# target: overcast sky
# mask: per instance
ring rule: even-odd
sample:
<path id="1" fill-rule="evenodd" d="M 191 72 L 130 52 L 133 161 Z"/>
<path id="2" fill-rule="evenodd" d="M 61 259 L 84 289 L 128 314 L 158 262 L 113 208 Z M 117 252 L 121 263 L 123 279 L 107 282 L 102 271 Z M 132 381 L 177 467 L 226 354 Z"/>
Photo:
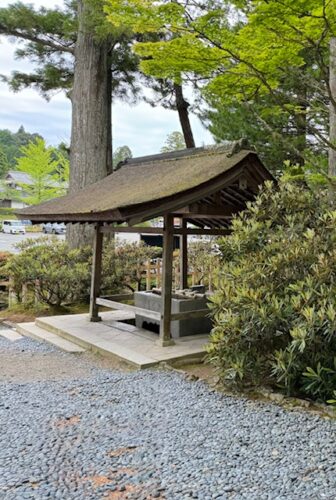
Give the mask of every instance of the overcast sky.
<path id="1" fill-rule="evenodd" d="M 15 132 L 21 124 L 31 133 L 38 132 L 51 144 L 55 145 L 62 141 L 69 142 L 70 137 L 71 117 L 70 104 L 64 94 L 60 93 L 47 102 L 36 92 L 32 90 L 26 90 L 15 94 L 10 92 L 6 84 L 0 82 L 0 129 L 7 128 Z M 134 156 L 139 156 L 159 152 L 168 134 L 173 131 L 180 129 L 177 112 L 165 110 L 159 107 L 154 108 L 144 103 L 132 106 L 116 102 L 113 109 L 113 127 L 114 147 L 128 145 L 131 149 Z M 26 71 L 33 67 L 29 63 L 22 60 L 15 60 L 14 55 L 15 45 L 3 37 L 0 37 L 0 74 L 8 75 L 14 70 Z M 204 129 L 199 120 L 192 116 L 191 120 L 197 146 L 214 142 L 208 131 Z M 54 2 L 47 0 L 20 0 L 24 3 L 32 3 L 37 6 L 61 5 L 62 1 Z M 1 7 L 13 2 L 6 0 L 0 0 Z"/>

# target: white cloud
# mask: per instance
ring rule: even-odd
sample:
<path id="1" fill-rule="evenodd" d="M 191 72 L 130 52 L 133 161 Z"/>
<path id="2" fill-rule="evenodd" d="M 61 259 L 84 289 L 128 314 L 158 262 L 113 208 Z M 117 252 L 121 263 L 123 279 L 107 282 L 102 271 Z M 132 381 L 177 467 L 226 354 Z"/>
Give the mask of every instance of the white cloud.
<path id="1" fill-rule="evenodd" d="M 71 104 L 64 94 L 55 95 L 48 103 L 38 93 L 30 89 L 14 94 L 10 92 L 6 84 L 0 82 L 0 128 L 7 128 L 15 132 L 22 125 L 30 132 L 37 132 L 44 136 L 49 144 L 56 144 L 62 141 L 69 142 L 71 125 Z M 158 152 L 165 141 L 167 135 L 174 130 L 180 130 L 177 113 L 158 107 L 154 108 L 143 102 L 135 106 L 130 106 L 124 103 L 116 102 L 113 107 L 113 134 L 115 147 L 127 144 L 135 156 L 139 156 Z M 15 60 L 14 56 L 15 46 L 2 36 L 0 47 L 0 74 L 10 74 L 13 70 L 27 71 L 33 67 L 28 61 Z M 213 142 L 210 134 L 201 124 L 197 118 L 192 116 L 191 121 L 197 145 Z M 47 0 L 34 1 L 34 5 L 49 7 L 51 3 Z M 11 3 L 9 0 L 1 0 L 1 7 Z M 58 6 L 62 6 L 62 2 L 57 2 Z M 24 0 L 27 4 L 32 2 Z"/>

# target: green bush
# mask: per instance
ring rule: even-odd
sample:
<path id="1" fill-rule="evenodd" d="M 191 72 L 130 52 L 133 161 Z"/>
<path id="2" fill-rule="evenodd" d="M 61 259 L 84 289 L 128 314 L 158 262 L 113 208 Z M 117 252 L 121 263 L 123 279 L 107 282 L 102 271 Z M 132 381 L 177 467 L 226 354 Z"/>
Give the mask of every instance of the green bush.
<path id="1" fill-rule="evenodd" d="M 121 288 L 125 288 L 131 291 L 141 289 L 141 284 L 143 277 L 143 266 L 145 262 L 158 256 L 162 250 L 156 247 L 151 247 L 142 242 L 136 243 L 130 243 L 122 242 L 118 244 L 113 240 L 104 245 L 103 268 L 102 277 L 103 275 L 102 288 L 105 292 L 118 292 Z"/>
<path id="2" fill-rule="evenodd" d="M 214 324 L 209 347 L 209 358 L 218 368 L 223 378 L 234 383 L 246 385 L 270 384 L 285 389 L 288 394 L 303 395 L 325 400 L 333 396 L 333 392 L 336 388 L 336 212 L 330 203 L 330 194 L 321 191 L 315 192 L 296 184 L 283 183 L 276 189 L 269 183 L 247 210 L 233 220 L 233 234 L 220 240 L 222 259 L 218 277 L 217 290 L 212 300 Z"/>
<path id="3" fill-rule="evenodd" d="M 90 274 L 89 259 L 89 249 L 70 249 L 66 242 L 60 242 L 55 238 L 42 237 L 37 239 L 29 239 L 17 245 L 20 251 L 17 255 L 13 255 L 6 265 L 7 272 L 12 281 L 13 288 L 19 301 L 23 284 L 34 283 L 38 280 L 38 285 L 36 289 L 37 296 L 40 301 L 51 306 L 59 306 L 65 303 L 79 301 L 83 294 L 87 294 Z"/>
<path id="4" fill-rule="evenodd" d="M 92 253 L 91 246 L 79 249 L 71 249 L 66 242 L 60 242 L 56 238 L 42 237 L 35 239 L 29 239 L 17 245 L 20 252 L 10 257 L 4 268 L 6 274 L 10 277 L 13 290 L 17 297 L 18 301 L 21 301 L 22 287 L 25 283 L 35 285 L 37 281 L 36 293 L 39 301 L 50 306 L 60 306 L 65 304 L 89 301 L 89 297 L 91 277 Z M 142 243 L 135 243 L 131 244 L 123 243 L 116 246 L 114 241 L 104 242 L 104 249 L 102 267 L 102 283 L 101 290 L 102 294 L 108 294 L 119 293 L 125 289 L 135 290 L 141 282 L 142 276 L 142 265 L 148 260 L 156 256 L 160 249 L 149 247 Z"/>

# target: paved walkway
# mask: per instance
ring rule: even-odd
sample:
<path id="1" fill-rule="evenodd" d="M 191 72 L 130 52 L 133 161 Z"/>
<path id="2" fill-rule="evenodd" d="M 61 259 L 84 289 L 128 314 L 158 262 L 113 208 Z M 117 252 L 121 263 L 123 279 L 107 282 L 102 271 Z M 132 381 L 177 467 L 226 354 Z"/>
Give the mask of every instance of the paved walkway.
<path id="1" fill-rule="evenodd" d="M 199 499 L 300 500 L 305 499 L 334 499 L 336 488 L 335 423 L 304 412 L 289 412 L 277 406 L 224 396 L 210 391 L 203 383 L 186 381 L 179 373 L 168 371 L 127 371 L 119 365 L 85 353 L 75 354 L 64 353 L 49 345 L 25 338 L 12 339 L 2 335 L 0 331 L 0 500 L 47 499 L 75 500 L 126 499 L 147 500 L 158 498 L 170 500 Z"/>

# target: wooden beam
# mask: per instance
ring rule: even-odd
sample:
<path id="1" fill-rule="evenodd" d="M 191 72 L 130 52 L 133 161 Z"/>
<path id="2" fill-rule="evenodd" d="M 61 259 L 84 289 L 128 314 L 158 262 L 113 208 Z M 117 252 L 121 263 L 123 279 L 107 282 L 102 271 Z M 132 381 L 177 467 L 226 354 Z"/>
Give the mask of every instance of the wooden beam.
<path id="1" fill-rule="evenodd" d="M 182 229 L 184 228 L 176 228 L 172 231 L 177 235 L 181 234 L 194 235 L 209 235 L 218 236 L 231 234 L 231 230 L 226 228 L 220 229 L 222 228 L 214 229 L 192 228 Z"/>
<path id="2" fill-rule="evenodd" d="M 172 345 L 175 343 L 171 338 L 171 313 L 172 291 L 172 277 L 173 255 L 174 230 L 173 221 L 174 220 L 172 214 L 164 215 L 163 251 L 162 290 L 162 298 L 160 325 L 160 333 L 159 342 L 162 347 Z"/>
<path id="3" fill-rule="evenodd" d="M 123 226 L 101 226 L 101 232 L 104 233 L 126 233 L 157 234 L 163 234 L 163 228 L 157 227 L 145 227 Z"/>
<path id="4" fill-rule="evenodd" d="M 137 307 L 132 305 L 126 304 L 119 302 L 101 298 L 100 297 L 96 299 L 96 304 L 109 308 L 120 310 L 132 311 L 134 314 L 138 314 L 147 317 L 156 321 L 160 321 L 162 315 L 158 312 L 150 310 Z"/>
<path id="5" fill-rule="evenodd" d="M 231 169 L 223 174 L 201 185 L 184 192 L 182 197 L 180 193 L 171 196 L 156 202 L 146 204 L 142 211 L 138 209 L 133 215 L 130 211 L 121 211 L 121 215 L 128 220 L 130 225 L 138 224 L 146 220 L 162 215 L 171 211 L 177 212 L 178 209 L 197 201 L 205 196 L 210 196 L 222 189 L 230 185 L 237 180 L 243 171 L 244 167 L 248 160 L 248 157 L 246 157 Z M 181 201 L 180 207 L 176 207 L 176 206 L 180 197 Z M 253 156 L 254 152 L 249 154 Z"/>
<path id="6" fill-rule="evenodd" d="M 184 289 L 188 288 L 188 249 L 187 247 L 188 243 L 187 238 L 187 234 L 182 234 L 180 237 L 180 286 L 183 290 Z M 181 223 L 181 227 L 186 230 L 187 225 L 186 221 L 182 218 Z"/>
<path id="7" fill-rule="evenodd" d="M 174 216 L 183 218 L 184 219 L 194 219 L 192 218 L 199 219 L 219 219 L 226 220 L 230 221 L 232 219 L 232 215 L 206 214 L 202 214 L 194 212 L 188 212 L 190 213 L 178 214 L 173 214 Z"/>
<path id="8" fill-rule="evenodd" d="M 190 213 L 199 215 L 200 216 L 217 216 L 219 217 L 232 216 L 233 213 L 237 213 L 239 211 L 234 207 L 229 207 L 222 204 L 217 205 L 213 205 L 204 203 L 193 203 L 188 206 L 183 208 L 184 209 L 174 211 L 177 215 L 182 216 L 189 215 Z"/>
<path id="9" fill-rule="evenodd" d="M 95 232 L 93 248 L 92 275 L 91 276 L 90 302 L 90 306 L 89 313 L 91 322 L 97 322 L 102 320 L 98 313 L 98 308 L 97 297 L 99 296 L 101 283 L 102 254 L 103 246 L 103 234 L 100 230 L 101 224 L 97 222 Z"/>
<path id="10" fill-rule="evenodd" d="M 151 234 L 164 234 L 164 228 L 148 227 L 127 227 L 123 226 L 119 228 L 115 226 L 101 226 L 100 233 L 128 233 Z M 173 234 L 180 235 L 186 234 L 187 235 L 223 235 L 230 234 L 230 230 L 226 228 L 211 229 L 179 227 L 172 227 Z M 196 216 L 199 217 L 199 215 Z"/>

